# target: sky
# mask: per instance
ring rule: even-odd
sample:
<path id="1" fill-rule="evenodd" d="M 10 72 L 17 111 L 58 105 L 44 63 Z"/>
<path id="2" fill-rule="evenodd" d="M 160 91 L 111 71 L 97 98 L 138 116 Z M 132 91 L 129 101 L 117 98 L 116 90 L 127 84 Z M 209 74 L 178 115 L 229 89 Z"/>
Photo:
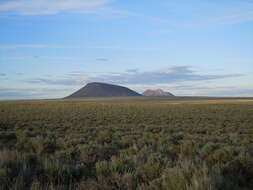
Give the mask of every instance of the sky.
<path id="1" fill-rule="evenodd" d="M 19 99 L 30 99 L 59 98 L 67 96 L 90 82 L 102 82 L 126 86 L 141 93 L 147 89 L 156 89 L 160 88 L 180 96 L 232 96 L 253 97 L 253 0 L 137 0 L 23 0 L 0 0 L 0 100 Z"/>

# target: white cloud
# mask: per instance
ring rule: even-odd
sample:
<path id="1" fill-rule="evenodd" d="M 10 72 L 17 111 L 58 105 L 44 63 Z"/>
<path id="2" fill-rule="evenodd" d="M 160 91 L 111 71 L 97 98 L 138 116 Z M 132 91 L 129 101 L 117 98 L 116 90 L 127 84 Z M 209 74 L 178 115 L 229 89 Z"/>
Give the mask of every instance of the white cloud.
<path id="1" fill-rule="evenodd" d="M 102 8 L 107 4 L 111 2 L 111 0 L 13 0 L 1 3 L 0 4 L 0 12 L 10 12 L 15 13 L 21 15 L 39 15 L 56 14 L 62 12 L 74 12 L 76 11 L 84 13 L 95 13 L 97 8 Z"/>
<path id="2" fill-rule="evenodd" d="M 171 67 L 167 67 L 169 68 L 166 68 L 162 70 L 161 69 L 161 73 L 165 73 L 169 74 L 170 73 L 174 73 L 176 71 Z"/>

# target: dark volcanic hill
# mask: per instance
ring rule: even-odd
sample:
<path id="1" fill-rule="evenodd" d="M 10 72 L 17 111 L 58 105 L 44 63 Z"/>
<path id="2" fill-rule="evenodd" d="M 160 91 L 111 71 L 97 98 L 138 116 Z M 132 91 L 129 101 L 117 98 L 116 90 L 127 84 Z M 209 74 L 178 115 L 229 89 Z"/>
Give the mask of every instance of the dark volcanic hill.
<path id="1" fill-rule="evenodd" d="M 145 96 L 154 96 L 152 97 L 167 96 L 174 97 L 174 95 L 172 93 L 163 91 L 162 89 L 159 89 L 155 90 L 146 90 L 145 93 L 144 91 L 142 95 Z"/>
<path id="2" fill-rule="evenodd" d="M 84 87 L 67 97 L 65 98 L 76 98 L 95 97 L 118 97 L 137 96 L 141 96 L 141 95 L 134 91 L 128 88 L 116 85 L 109 84 L 96 82 L 92 82 L 94 83 L 89 83 Z"/>

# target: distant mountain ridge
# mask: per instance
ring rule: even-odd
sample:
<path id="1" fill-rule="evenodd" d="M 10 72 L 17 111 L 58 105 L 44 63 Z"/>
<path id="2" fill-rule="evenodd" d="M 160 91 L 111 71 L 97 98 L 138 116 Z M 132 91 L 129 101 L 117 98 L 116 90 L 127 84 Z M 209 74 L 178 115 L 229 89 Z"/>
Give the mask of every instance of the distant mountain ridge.
<path id="1" fill-rule="evenodd" d="M 86 86 L 75 92 L 69 96 L 65 97 L 68 99 L 76 98 L 95 97 L 118 97 L 137 96 L 142 96 L 142 95 L 128 88 L 121 86 L 103 83 L 98 82 L 94 82 L 92 83 L 88 83 Z"/>
<path id="2" fill-rule="evenodd" d="M 151 89 L 145 91 L 145 93 L 144 91 L 142 95 L 145 96 L 153 96 L 154 97 L 165 96 L 169 97 L 167 96 L 174 97 L 174 95 L 172 93 L 163 91 L 162 89 L 150 90 Z"/>

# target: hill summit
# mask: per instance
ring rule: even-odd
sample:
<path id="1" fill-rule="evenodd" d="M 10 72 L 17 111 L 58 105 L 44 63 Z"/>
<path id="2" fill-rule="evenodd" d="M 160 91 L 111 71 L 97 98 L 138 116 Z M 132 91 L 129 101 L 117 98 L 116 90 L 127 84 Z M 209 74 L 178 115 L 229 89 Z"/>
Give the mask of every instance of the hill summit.
<path id="1" fill-rule="evenodd" d="M 141 96 L 141 95 L 134 91 L 128 88 L 121 86 L 103 83 L 97 82 L 92 82 L 94 83 L 89 83 L 84 87 L 67 97 L 65 98 L 76 98 L 95 97 L 118 97 L 137 96 Z"/>
<path id="2" fill-rule="evenodd" d="M 151 96 L 155 97 L 164 96 L 169 96 L 173 97 L 174 95 L 172 93 L 163 91 L 162 89 L 158 89 L 156 90 L 146 90 L 145 93 L 144 91 L 142 95 L 145 96 Z"/>

